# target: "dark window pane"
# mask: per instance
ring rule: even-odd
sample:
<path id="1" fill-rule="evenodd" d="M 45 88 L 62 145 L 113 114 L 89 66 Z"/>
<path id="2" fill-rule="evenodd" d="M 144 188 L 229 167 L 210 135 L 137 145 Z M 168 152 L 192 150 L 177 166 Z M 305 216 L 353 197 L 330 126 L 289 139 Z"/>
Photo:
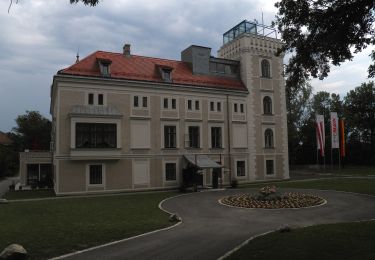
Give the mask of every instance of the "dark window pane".
<path id="1" fill-rule="evenodd" d="M 189 147 L 194 148 L 199 148 L 200 146 L 200 134 L 199 127 L 197 126 L 189 126 Z"/>
<path id="2" fill-rule="evenodd" d="M 188 100 L 188 110 L 192 110 L 192 100 Z"/>
<path id="3" fill-rule="evenodd" d="M 76 123 L 76 148 L 117 148 L 117 124 L 87 123 Z"/>
<path id="4" fill-rule="evenodd" d="M 88 96 L 88 103 L 89 105 L 93 105 L 94 103 L 94 94 L 92 93 L 91 92 Z"/>
<path id="5" fill-rule="evenodd" d="M 166 126 L 168 125 L 164 126 L 164 147 L 167 148 L 176 148 L 176 126 Z"/>
<path id="6" fill-rule="evenodd" d="M 166 173 L 165 171 L 166 180 L 168 181 L 172 181 L 176 180 L 176 163 L 166 163 L 165 165 L 165 169 Z"/>
<path id="7" fill-rule="evenodd" d="M 147 102 L 147 97 L 143 97 L 142 100 L 142 104 L 145 109 L 148 105 Z"/>
<path id="8" fill-rule="evenodd" d="M 214 102 L 210 102 L 210 111 L 214 111 Z"/>
<path id="9" fill-rule="evenodd" d="M 138 107 L 139 105 L 138 101 L 139 102 L 138 98 L 139 100 L 138 96 L 135 96 L 133 97 L 134 101 L 133 99 L 134 107 Z"/>
<path id="10" fill-rule="evenodd" d="M 195 103 L 195 110 L 199 110 L 200 109 L 200 105 L 198 100 L 196 100 Z"/>
<path id="11" fill-rule="evenodd" d="M 274 146 L 273 135 L 273 131 L 271 129 L 267 129 L 265 132 L 265 137 L 264 135 L 265 141 L 265 147 L 268 148 L 273 148 Z"/>
<path id="12" fill-rule="evenodd" d="M 272 114 L 272 101 L 270 97 L 266 96 L 265 98 L 264 96 L 263 103 L 264 114 Z"/>
<path id="13" fill-rule="evenodd" d="M 104 94 L 99 94 L 98 97 L 98 105 L 103 105 L 104 100 L 103 95 Z"/>
<path id="14" fill-rule="evenodd" d="M 222 148 L 222 138 L 221 127 L 211 127 L 211 144 L 212 148 Z"/>
<path id="15" fill-rule="evenodd" d="M 221 104 L 219 101 L 217 104 L 217 111 L 219 111 L 220 113 L 221 109 Z"/>
<path id="16" fill-rule="evenodd" d="M 243 113 L 244 113 L 244 104 L 240 104 L 240 112 Z"/>
<path id="17" fill-rule="evenodd" d="M 102 165 L 90 165 L 90 174 L 89 178 L 90 180 L 89 184 L 95 185 L 96 184 L 102 184 Z"/>
<path id="18" fill-rule="evenodd" d="M 264 59 L 263 61 L 262 59 L 261 65 L 261 69 L 262 77 L 266 77 L 269 78 L 270 76 L 270 65 L 269 61 Z"/>
<path id="19" fill-rule="evenodd" d="M 245 176 L 245 161 L 237 161 L 237 176 Z"/>
<path id="20" fill-rule="evenodd" d="M 172 109 L 176 109 L 176 99 L 172 99 Z"/>
<path id="21" fill-rule="evenodd" d="M 266 173 L 267 175 L 271 175 L 274 174 L 274 161 L 272 160 L 266 160 Z"/>
<path id="22" fill-rule="evenodd" d="M 168 109 L 168 99 L 166 98 L 164 98 L 163 103 L 163 107 L 166 109 Z"/>
<path id="23" fill-rule="evenodd" d="M 237 113 L 238 111 L 238 106 L 236 102 L 234 105 L 234 112 Z"/>

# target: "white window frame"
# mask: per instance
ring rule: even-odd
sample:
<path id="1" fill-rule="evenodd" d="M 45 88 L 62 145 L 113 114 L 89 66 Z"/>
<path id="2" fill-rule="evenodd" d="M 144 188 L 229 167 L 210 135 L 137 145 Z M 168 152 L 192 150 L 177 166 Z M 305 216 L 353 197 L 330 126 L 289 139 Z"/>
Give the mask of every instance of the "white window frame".
<path id="1" fill-rule="evenodd" d="M 178 97 L 170 96 L 162 96 L 161 99 L 161 104 L 160 109 L 163 111 L 174 111 L 179 112 L 179 101 Z M 175 99 L 176 101 L 176 107 L 174 110 L 172 107 L 172 100 Z M 167 104 L 168 104 L 167 108 L 164 108 L 164 99 L 167 99 Z"/>
<path id="2" fill-rule="evenodd" d="M 222 123 L 210 123 L 208 126 L 209 131 L 208 135 L 209 139 L 209 148 L 212 149 L 224 149 L 225 147 L 225 141 L 224 143 L 225 139 L 224 137 L 225 135 L 224 128 L 224 124 Z M 211 130 L 212 132 L 211 128 L 213 127 L 221 127 L 221 131 L 222 147 L 220 148 L 213 148 L 212 145 Z"/>
<path id="3" fill-rule="evenodd" d="M 107 93 L 94 90 L 95 91 L 85 91 L 85 105 L 94 106 L 107 106 Z M 89 94 L 93 94 L 93 98 L 94 100 L 93 104 L 89 104 Z M 99 105 L 99 94 L 102 94 L 103 96 L 103 104 L 101 105 Z"/>
<path id="4" fill-rule="evenodd" d="M 86 164 L 86 190 L 90 187 L 103 187 L 105 190 L 106 186 L 106 168 L 104 163 L 88 163 L 90 164 Z M 90 165 L 101 165 L 102 167 L 102 184 L 90 184 Z"/>
<path id="5" fill-rule="evenodd" d="M 162 121 L 161 124 L 161 148 L 164 149 L 179 149 L 180 147 L 179 140 L 180 142 L 179 129 L 179 122 L 173 121 Z M 165 125 L 170 126 L 176 126 L 176 147 L 174 148 L 167 148 L 165 147 L 164 138 L 164 126 L 167 126 Z"/>
<path id="6" fill-rule="evenodd" d="M 132 184 L 134 189 L 135 185 L 147 185 L 149 188 L 151 179 L 150 172 L 150 160 L 148 159 L 133 159 L 132 162 Z M 135 173 L 134 168 L 135 170 L 135 164 L 138 162 L 136 161 L 144 163 L 147 165 L 147 170 L 148 170 L 147 174 L 148 179 L 146 183 L 135 183 Z"/>
<path id="7" fill-rule="evenodd" d="M 202 110 L 202 103 L 201 99 L 195 98 L 187 98 L 185 101 L 185 111 L 188 112 L 197 112 L 197 111 L 201 112 Z M 188 108 L 188 100 L 191 100 L 192 104 L 192 108 L 190 111 Z M 196 101 L 200 102 L 199 103 L 199 109 L 196 109 Z"/>
<path id="8" fill-rule="evenodd" d="M 275 126 L 273 125 L 263 125 L 262 128 L 262 140 L 263 148 L 266 149 L 276 149 L 276 137 Z M 267 129 L 271 129 L 273 133 L 273 147 L 266 147 L 265 138 L 265 132 Z"/>
<path id="9" fill-rule="evenodd" d="M 272 79 L 273 77 L 272 63 L 272 59 L 267 57 L 264 57 L 260 56 L 259 59 L 259 77 L 262 79 Z M 262 72 L 262 62 L 263 60 L 267 60 L 269 63 L 270 69 L 269 67 L 270 71 L 270 76 L 268 77 L 263 77 Z"/>
<path id="10" fill-rule="evenodd" d="M 163 183 L 179 183 L 180 178 L 179 174 L 180 170 L 179 166 L 179 162 L 178 158 L 163 158 L 162 165 L 163 179 Z M 176 180 L 166 180 L 166 164 L 168 163 L 172 163 L 176 164 Z"/>
<path id="11" fill-rule="evenodd" d="M 151 105 L 151 100 L 149 95 L 144 95 L 134 94 L 132 95 L 131 96 L 131 103 L 132 107 L 131 108 L 135 110 L 149 110 Z M 134 104 L 134 96 L 138 96 L 138 107 L 135 107 Z M 147 107 L 144 107 L 143 104 L 143 98 L 146 97 L 147 99 Z"/>
<path id="12" fill-rule="evenodd" d="M 185 143 L 185 148 L 194 149 L 199 149 L 203 148 L 202 127 L 202 123 L 200 122 L 186 122 L 185 125 L 185 142 L 189 142 L 187 143 Z M 190 147 L 189 131 L 189 127 L 192 127 L 190 126 L 195 127 L 193 126 L 199 127 L 199 141 L 200 146 L 201 147 L 197 148 Z"/>
<path id="13" fill-rule="evenodd" d="M 262 115 L 270 116 L 275 114 L 274 104 L 274 100 L 273 93 L 266 92 L 268 93 L 262 93 L 261 96 L 261 102 L 262 108 L 261 106 Z M 271 101 L 271 107 L 272 111 L 271 112 L 273 113 L 269 114 L 265 114 L 264 107 L 264 102 L 263 102 L 265 97 L 268 97 L 266 96 L 270 97 Z"/>

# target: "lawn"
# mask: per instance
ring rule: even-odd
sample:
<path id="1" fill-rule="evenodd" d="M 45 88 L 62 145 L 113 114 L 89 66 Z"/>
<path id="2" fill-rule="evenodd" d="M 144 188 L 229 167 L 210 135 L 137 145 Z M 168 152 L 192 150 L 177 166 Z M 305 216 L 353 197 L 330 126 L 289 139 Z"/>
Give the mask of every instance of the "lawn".
<path id="1" fill-rule="evenodd" d="M 297 260 L 313 260 L 317 259 L 322 260 L 330 260 L 334 259 L 347 260 L 357 259 L 366 260 L 375 259 L 374 240 L 375 242 L 375 221 L 368 221 L 364 222 L 360 222 L 320 225 L 311 227 L 295 229 L 290 232 L 286 233 L 275 232 L 255 239 L 251 241 L 245 246 L 226 259 L 242 259 L 265 260 L 273 259 L 284 260 L 292 259 Z"/>
<path id="2" fill-rule="evenodd" d="M 375 175 L 375 166 L 356 166 L 350 165 L 340 170 L 336 169 L 334 170 L 330 170 L 330 166 L 327 166 L 327 172 L 331 172 L 335 174 L 342 175 L 363 175 L 361 176 L 368 175 Z"/>
<path id="3" fill-rule="evenodd" d="M 272 182 L 262 183 L 241 185 L 241 187 L 262 187 L 266 185 L 274 185 L 281 188 L 292 188 L 313 189 L 332 190 L 353 192 L 365 194 L 375 195 L 375 178 L 371 179 L 359 178 L 335 178 L 333 179 L 324 179 L 309 181 L 310 180 L 302 181 L 288 181 Z"/>
<path id="4" fill-rule="evenodd" d="M 5 204 L 0 204 L 0 221 L 7 224 L 0 225 L 0 250 L 12 243 L 18 243 L 24 246 L 30 254 L 30 259 L 44 259 L 120 239 L 136 235 L 171 225 L 167 214 L 159 209 L 158 205 L 160 201 L 175 194 L 171 192 L 153 193 L 91 197 L 83 198 L 72 198 L 26 202 L 16 202 Z"/>
<path id="5" fill-rule="evenodd" d="M 51 197 L 55 197 L 55 194 L 53 190 L 21 190 L 19 191 L 10 191 L 5 194 L 4 194 L 3 198 L 7 199 L 8 200 L 29 199 L 42 198 Z"/>

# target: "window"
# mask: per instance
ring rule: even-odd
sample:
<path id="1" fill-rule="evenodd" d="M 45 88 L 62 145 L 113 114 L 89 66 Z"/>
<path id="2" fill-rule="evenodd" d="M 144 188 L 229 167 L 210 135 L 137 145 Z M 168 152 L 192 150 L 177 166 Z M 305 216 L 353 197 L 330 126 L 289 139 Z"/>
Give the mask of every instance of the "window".
<path id="1" fill-rule="evenodd" d="M 245 161 L 237 161 L 236 166 L 237 172 L 237 176 L 242 177 L 246 175 L 245 168 Z"/>
<path id="2" fill-rule="evenodd" d="M 138 101 L 139 103 L 139 97 L 138 96 L 134 96 L 133 99 L 133 103 L 134 107 L 138 107 L 139 105 Z"/>
<path id="3" fill-rule="evenodd" d="M 195 103 L 195 110 L 199 110 L 200 108 L 199 100 L 196 100 Z"/>
<path id="4" fill-rule="evenodd" d="M 197 126 L 189 126 L 188 131 L 189 129 L 189 147 L 194 148 L 199 148 L 200 146 L 200 134 L 199 127 Z"/>
<path id="5" fill-rule="evenodd" d="M 164 127 L 164 148 L 176 148 L 176 126 L 166 125 Z"/>
<path id="6" fill-rule="evenodd" d="M 214 148 L 222 148 L 222 131 L 221 127 L 211 127 L 211 147 Z"/>
<path id="7" fill-rule="evenodd" d="M 210 102 L 210 111 L 214 111 L 214 102 Z"/>
<path id="8" fill-rule="evenodd" d="M 237 113 L 238 111 L 238 105 L 236 102 L 234 105 L 234 112 Z"/>
<path id="9" fill-rule="evenodd" d="M 102 75 L 105 76 L 109 76 L 110 75 L 109 70 L 109 65 L 107 64 L 103 64 L 102 67 Z"/>
<path id="10" fill-rule="evenodd" d="M 217 111 L 220 112 L 221 110 L 221 102 L 218 102 L 217 105 Z"/>
<path id="11" fill-rule="evenodd" d="M 268 60 L 264 59 L 261 62 L 261 73 L 262 77 L 270 78 L 270 64 Z"/>
<path id="12" fill-rule="evenodd" d="M 267 96 L 263 98 L 263 110 L 264 114 L 271 115 L 272 113 L 272 101 L 270 97 L 268 96 Z"/>
<path id="13" fill-rule="evenodd" d="M 142 104 L 144 108 L 147 108 L 148 104 L 147 106 L 147 97 L 143 97 L 142 100 Z"/>
<path id="14" fill-rule="evenodd" d="M 93 93 L 89 93 L 88 98 L 88 103 L 89 105 L 93 105 L 94 103 L 94 94 Z"/>
<path id="15" fill-rule="evenodd" d="M 168 100 L 169 99 L 165 98 L 164 97 L 163 104 L 164 109 L 168 109 Z"/>
<path id="16" fill-rule="evenodd" d="M 104 103 L 104 101 L 103 94 L 98 94 L 98 105 L 103 105 Z"/>
<path id="17" fill-rule="evenodd" d="M 91 123 L 76 123 L 76 148 L 117 148 L 117 124 Z"/>
<path id="18" fill-rule="evenodd" d="M 176 109 L 176 99 L 172 99 L 172 109 Z"/>
<path id="19" fill-rule="evenodd" d="M 166 181 L 175 181 L 176 179 L 176 163 L 166 163 L 165 166 L 165 175 Z"/>
<path id="20" fill-rule="evenodd" d="M 111 61 L 109 60 L 100 60 L 99 63 L 99 68 L 101 73 L 103 77 L 110 77 L 110 67 Z"/>
<path id="21" fill-rule="evenodd" d="M 188 100 L 188 110 L 192 110 L 192 100 Z"/>
<path id="22" fill-rule="evenodd" d="M 240 104 L 240 112 L 243 113 L 244 113 L 244 104 Z"/>
<path id="23" fill-rule="evenodd" d="M 265 132 L 264 136 L 265 140 L 265 148 L 272 148 L 274 147 L 273 132 L 271 129 L 266 129 Z"/>
<path id="24" fill-rule="evenodd" d="M 266 174 L 269 175 L 273 175 L 274 173 L 274 160 L 266 160 Z"/>
<path id="25" fill-rule="evenodd" d="M 98 185 L 103 184 L 102 171 L 102 165 L 89 165 L 89 184 L 92 185 Z"/>
<path id="26" fill-rule="evenodd" d="M 172 80 L 171 74 L 172 68 L 160 68 L 159 66 L 159 70 L 161 74 L 162 79 L 166 82 L 171 82 Z"/>

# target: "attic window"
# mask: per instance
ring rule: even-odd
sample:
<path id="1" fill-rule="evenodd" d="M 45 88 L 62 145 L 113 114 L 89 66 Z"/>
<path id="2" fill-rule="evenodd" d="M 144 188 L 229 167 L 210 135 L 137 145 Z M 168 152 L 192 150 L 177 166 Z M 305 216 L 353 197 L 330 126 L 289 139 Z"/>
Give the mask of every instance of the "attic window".
<path id="1" fill-rule="evenodd" d="M 159 67 L 159 71 L 162 79 L 164 80 L 162 81 L 168 82 L 172 82 L 172 77 L 171 73 L 173 68 L 172 67 L 162 66 L 157 66 Z"/>
<path id="2" fill-rule="evenodd" d="M 98 59 L 99 66 L 101 75 L 104 77 L 110 77 L 110 66 L 112 61 L 111 60 L 103 59 Z"/>

